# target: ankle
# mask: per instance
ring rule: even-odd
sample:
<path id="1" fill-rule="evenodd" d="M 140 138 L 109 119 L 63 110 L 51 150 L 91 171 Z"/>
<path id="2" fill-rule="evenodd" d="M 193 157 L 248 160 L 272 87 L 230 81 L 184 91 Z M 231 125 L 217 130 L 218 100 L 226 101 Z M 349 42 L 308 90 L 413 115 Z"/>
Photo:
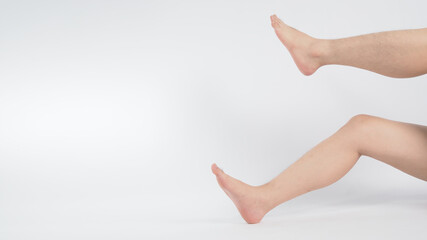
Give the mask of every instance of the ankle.
<path id="1" fill-rule="evenodd" d="M 256 188 L 259 193 L 260 199 L 259 199 L 263 206 L 265 211 L 268 212 L 277 206 L 277 200 L 275 196 L 275 192 L 276 190 L 274 184 L 275 183 L 270 182 L 263 185 L 257 186 Z"/>
<path id="2" fill-rule="evenodd" d="M 309 49 L 309 53 L 312 58 L 316 60 L 320 67 L 324 65 L 328 64 L 328 60 L 330 55 L 330 42 L 329 40 L 319 39 L 315 39 L 313 43 L 311 45 Z"/>

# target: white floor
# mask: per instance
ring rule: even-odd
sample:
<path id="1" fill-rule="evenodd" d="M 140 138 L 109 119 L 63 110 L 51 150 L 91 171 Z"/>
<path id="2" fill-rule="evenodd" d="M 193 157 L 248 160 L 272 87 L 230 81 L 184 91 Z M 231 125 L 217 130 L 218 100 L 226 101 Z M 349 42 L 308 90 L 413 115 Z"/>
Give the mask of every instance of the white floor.
<path id="1" fill-rule="evenodd" d="M 331 194 L 327 191 L 317 192 L 293 200 L 277 208 L 268 214 L 260 224 L 250 225 L 244 223 L 231 203 L 225 196 L 218 194 L 183 196 L 153 196 L 145 198 L 145 202 L 151 202 L 152 206 L 139 206 L 138 200 L 118 199 L 90 204 L 86 199 L 79 202 L 44 205 L 39 208 L 35 206 L 28 206 L 4 212 L 2 218 L 7 217 L 8 222 L 2 221 L 0 229 L 0 240 L 29 239 L 33 240 L 40 239 L 389 239 L 425 239 L 427 232 L 427 192 L 411 191 L 400 194 L 385 191 L 361 195 L 349 194 Z"/>

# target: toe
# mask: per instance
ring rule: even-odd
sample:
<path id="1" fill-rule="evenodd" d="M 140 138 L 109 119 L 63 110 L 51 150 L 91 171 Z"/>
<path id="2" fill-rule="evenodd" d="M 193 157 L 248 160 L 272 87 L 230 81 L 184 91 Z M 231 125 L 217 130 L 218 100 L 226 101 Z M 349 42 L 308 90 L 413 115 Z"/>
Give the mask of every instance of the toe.
<path id="1" fill-rule="evenodd" d="M 270 17 L 272 21 L 276 19 L 278 17 L 274 14 L 270 16 Z"/>
<path id="2" fill-rule="evenodd" d="M 275 15 L 273 15 L 269 18 L 271 18 L 271 24 L 273 27 L 274 28 L 280 28 L 283 24 L 283 22 Z"/>
<path id="3" fill-rule="evenodd" d="M 213 165 L 212 163 L 211 169 L 214 174 L 218 176 L 218 174 L 222 173 L 223 172 L 222 169 L 221 169 L 214 163 Z"/>

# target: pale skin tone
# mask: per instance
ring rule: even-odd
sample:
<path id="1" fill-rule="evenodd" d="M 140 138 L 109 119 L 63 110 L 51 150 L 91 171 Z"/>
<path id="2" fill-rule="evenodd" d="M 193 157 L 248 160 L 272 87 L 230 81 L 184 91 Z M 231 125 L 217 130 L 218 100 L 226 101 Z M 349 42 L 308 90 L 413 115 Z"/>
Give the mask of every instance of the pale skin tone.
<path id="1" fill-rule="evenodd" d="M 244 183 L 228 175 L 215 164 L 212 165 L 212 171 L 215 175 L 220 186 L 233 202 L 245 221 L 249 223 L 257 223 L 261 221 L 265 214 L 277 206 L 293 198 L 311 191 L 325 187 L 339 180 L 353 167 L 362 155 L 377 159 L 421 180 L 427 181 L 427 126 L 398 122 L 367 115 L 356 115 L 334 134 L 317 145 L 271 181 L 261 186 L 252 186 Z M 401 78 L 415 77 L 427 73 L 427 28 L 423 29 L 383 32 L 342 39 L 331 40 L 317 39 L 288 26 L 273 14 L 271 18 L 272 25 L 279 39 L 289 51 L 300 71 L 307 76 L 313 74 L 319 67 L 330 64 L 346 65 L 364 69 L 390 77 Z"/>

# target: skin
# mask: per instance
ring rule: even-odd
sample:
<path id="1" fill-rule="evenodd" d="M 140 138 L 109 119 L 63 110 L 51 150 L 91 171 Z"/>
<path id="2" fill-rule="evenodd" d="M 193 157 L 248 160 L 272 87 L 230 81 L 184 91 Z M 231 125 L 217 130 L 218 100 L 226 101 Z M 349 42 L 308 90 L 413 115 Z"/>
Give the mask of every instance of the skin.
<path id="1" fill-rule="evenodd" d="M 242 182 L 228 175 L 214 163 L 211 168 L 217 179 L 219 185 L 231 199 L 246 222 L 251 224 L 260 222 L 265 214 L 277 206 L 291 199 L 314 190 L 325 187 L 339 180 L 353 167 L 362 155 L 371 157 L 390 165 L 406 173 L 427 182 L 427 126 L 418 125 L 394 121 L 367 115 L 357 115 L 352 118 L 334 134 L 317 145 L 268 183 L 260 186 L 252 186 Z M 289 51 L 301 72 L 306 75 L 312 75 L 319 67 L 329 64 L 336 64 L 352 66 L 369 70 L 384 75 L 392 77 L 412 77 L 427 73 L 427 29 L 397 31 L 372 34 L 337 40 L 323 40 L 315 39 L 286 25 L 274 15 L 271 17 L 272 25 L 279 39 Z M 362 53 L 356 49 L 367 49 Z"/>
<path id="2" fill-rule="evenodd" d="M 427 73 L 427 28 L 410 30 L 392 31 L 368 34 L 359 36 L 332 40 L 324 39 L 316 39 L 289 26 L 282 22 L 277 16 L 273 15 L 271 18 L 271 23 L 279 39 L 289 51 L 301 72 L 305 75 L 311 75 L 320 67 L 332 64 L 351 66 L 367 70 L 391 77 L 398 78 L 406 78 L 418 76 Z"/>

